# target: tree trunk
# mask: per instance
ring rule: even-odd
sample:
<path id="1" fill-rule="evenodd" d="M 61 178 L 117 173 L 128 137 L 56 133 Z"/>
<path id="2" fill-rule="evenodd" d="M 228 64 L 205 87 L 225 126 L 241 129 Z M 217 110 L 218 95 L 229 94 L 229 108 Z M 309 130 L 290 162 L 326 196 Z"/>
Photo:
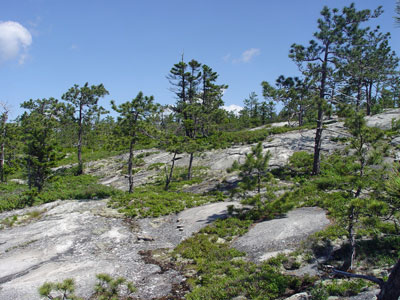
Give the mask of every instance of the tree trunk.
<path id="1" fill-rule="evenodd" d="M 0 163 L 0 177 L 1 182 L 5 182 L 4 166 L 5 164 L 5 149 L 6 129 L 6 124 L 8 117 L 8 111 L 6 110 L 2 115 L 2 121 L 1 119 L 2 125 L 2 138 L 1 147 L 0 152 L 1 150 Z"/>
<path id="2" fill-rule="evenodd" d="M 369 116 L 371 115 L 372 97 L 372 87 L 373 83 L 372 82 L 368 82 L 365 84 L 366 92 L 366 109 L 367 116 Z"/>
<path id="3" fill-rule="evenodd" d="M 30 158 L 27 158 L 27 165 L 28 181 L 28 186 L 31 191 L 33 184 L 33 183 L 32 166 Z"/>
<path id="4" fill-rule="evenodd" d="M 188 169 L 187 180 L 191 180 L 192 176 L 191 172 L 192 170 L 192 166 L 194 153 L 190 153 L 190 156 Z"/>
<path id="5" fill-rule="evenodd" d="M 314 153 L 313 165 L 313 169 L 312 174 L 317 176 L 320 172 L 320 154 L 322 138 L 323 127 L 323 116 L 322 105 L 320 102 L 318 105 L 318 113 L 317 126 L 315 138 Z"/>
<path id="6" fill-rule="evenodd" d="M 325 88 L 327 75 L 329 47 L 331 43 L 327 43 L 325 46 L 324 55 L 324 59 L 322 64 L 321 73 L 321 79 L 319 95 L 318 104 L 318 109 L 317 126 L 315 138 L 313 168 L 312 174 L 317 176 L 320 172 L 320 154 L 322 138 L 323 126 L 323 107 L 322 105 L 325 98 Z"/>
<path id="7" fill-rule="evenodd" d="M 304 110 L 302 105 L 300 105 L 299 112 L 299 119 L 298 117 L 299 126 L 300 128 L 303 124 L 303 118 Z"/>
<path id="8" fill-rule="evenodd" d="M 5 144 L 4 139 L 1 144 L 1 150 L 0 148 L 1 153 L 0 160 L 0 180 L 1 182 L 5 182 L 4 171 L 5 155 L 4 150 L 5 152 Z"/>
<path id="9" fill-rule="evenodd" d="M 359 109 L 361 102 L 361 83 L 362 85 L 361 81 L 358 81 L 357 87 L 357 91 L 356 106 L 356 110 L 358 113 Z"/>
<path id="10" fill-rule="evenodd" d="M 83 173 L 82 151 L 82 136 L 83 132 L 82 115 L 82 109 L 83 109 L 82 105 L 80 105 L 79 114 L 79 118 L 78 127 L 79 125 L 78 134 L 78 166 L 77 175 L 82 175 Z"/>
<path id="11" fill-rule="evenodd" d="M 390 274 L 388 279 L 383 285 L 380 292 L 377 296 L 377 300 L 398 300 L 400 296 L 400 258 L 393 268 Z"/>
<path id="12" fill-rule="evenodd" d="M 354 208 L 351 208 L 349 216 L 348 232 L 349 236 L 348 236 L 350 248 L 350 251 L 348 261 L 348 270 L 352 271 L 354 266 L 353 265 L 355 260 L 356 252 L 356 242 L 354 230 Z"/>
<path id="13" fill-rule="evenodd" d="M 134 136 L 130 143 L 129 157 L 128 160 L 128 171 L 129 189 L 129 193 L 132 193 L 133 191 L 133 179 L 132 175 L 133 163 L 133 149 L 135 142 Z"/>
<path id="14" fill-rule="evenodd" d="M 178 152 L 174 152 L 174 155 L 172 160 L 171 167 L 169 174 L 169 176 L 167 172 L 167 167 L 165 167 L 166 175 L 166 183 L 164 189 L 167 190 L 168 190 L 170 182 L 172 181 L 172 179 L 174 167 L 175 162 L 177 153 Z"/>
<path id="15" fill-rule="evenodd" d="M 256 174 L 258 175 L 257 179 L 258 187 L 258 194 L 260 194 L 261 188 L 261 174 L 260 173 Z"/>

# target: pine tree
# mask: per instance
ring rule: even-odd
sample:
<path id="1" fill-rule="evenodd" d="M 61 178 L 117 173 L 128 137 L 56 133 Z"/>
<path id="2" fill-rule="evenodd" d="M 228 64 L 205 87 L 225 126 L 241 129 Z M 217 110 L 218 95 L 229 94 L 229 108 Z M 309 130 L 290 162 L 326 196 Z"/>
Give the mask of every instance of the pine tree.
<path id="1" fill-rule="evenodd" d="M 350 99 L 354 99 L 356 110 L 359 110 L 365 99 L 365 103 L 367 115 L 371 115 L 372 105 L 372 98 L 374 94 L 376 98 L 380 94 L 384 87 L 388 85 L 397 74 L 396 70 L 398 65 L 399 60 L 394 52 L 389 45 L 390 33 L 383 34 L 379 31 L 379 27 L 373 30 L 356 28 L 349 34 L 346 42 L 339 52 L 339 56 L 341 60 L 341 66 L 340 70 L 347 86 L 348 90 L 355 93 L 354 97 L 347 97 Z"/>
<path id="2" fill-rule="evenodd" d="M 340 65 L 340 61 L 338 55 L 343 44 L 349 37 L 345 34 L 354 34 L 361 23 L 373 18 L 378 17 L 382 12 L 380 7 L 373 12 L 366 10 L 357 11 L 352 3 L 349 7 L 344 7 L 341 13 L 336 9 L 330 9 L 325 6 L 321 12 L 322 18 L 318 19 L 318 31 L 314 33 L 315 40 L 311 40 L 307 47 L 296 44 L 292 44 L 289 57 L 293 59 L 305 76 L 309 76 L 314 80 L 316 89 L 319 95 L 316 99 L 317 113 L 317 127 L 315 136 L 313 174 L 316 175 L 320 173 L 320 157 L 323 126 L 323 115 L 328 96 L 334 94 L 331 90 L 336 84 L 328 82 L 335 78 L 333 75 Z"/>
<path id="3" fill-rule="evenodd" d="M 170 184 L 172 181 L 175 164 L 175 162 L 179 159 L 181 159 L 181 157 L 177 157 L 177 155 L 183 152 L 184 139 L 183 137 L 179 137 L 173 134 L 168 134 L 164 136 L 164 139 L 162 143 L 164 149 L 173 154 L 173 156 L 171 160 L 171 165 L 169 171 L 167 165 L 165 165 L 165 173 L 166 179 L 164 189 L 168 191 Z"/>
<path id="4" fill-rule="evenodd" d="M 399 25 L 400 23 L 400 0 L 397 0 L 396 3 L 395 10 L 396 14 L 395 19 L 397 25 Z"/>
<path id="5" fill-rule="evenodd" d="M 209 136 L 212 126 L 218 124 L 221 119 L 221 108 L 224 103 L 222 99 L 223 93 L 229 86 L 224 84 L 220 85 L 217 85 L 216 82 L 218 78 L 218 73 L 213 71 L 212 68 L 206 65 L 202 65 L 202 74 L 201 83 L 202 85 L 200 93 L 202 113 L 201 124 L 201 131 L 203 136 Z"/>
<path id="6" fill-rule="evenodd" d="M 255 146 L 251 148 L 251 153 L 246 154 L 246 159 L 244 163 L 240 167 L 241 172 L 240 176 L 243 180 L 245 188 L 250 189 L 256 185 L 258 193 L 259 195 L 261 191 L 261 186 L 262 178 L 267 175 L 268 171 L 268 164 L 271 157 L 271 154 L 268 150 L 263 156 L 262 151 L 263 149 L 261 141 Z"/>
<path id="7" fill-rule="evenodd" d="M 259 125 L 259 111 L 258 111 L 260 103 L 257 95 L 255 92 L 251 92 L 248 97 L 249 98 L 244 99 L 244 107 L 243 112 L 247 114 L 247 117 L 249 118 L 251 126 L 255 126 Z"/>
<path id="8" fill-rule="evenodd" d="M 128 165 L 129 194 L 133 192 L 133 159 L 134 161 L 133 153 L 134 147 L 141 135 L 147 135 L 150 118 L 157 110 L 157 105 L 153 104 L 154 98 L 153 96 L 144 96 L 142 92 L 139 92 L 137 96 L 129 102 L 129 101 L 117 106 L 114 101 L 111 101 L 112 109 L 119 113 L 118 124 L 120 126 L 122 133 L 130 139 Z"/>
<path id="9" fill-rule="evenodd" d="M 335 189 L 342 191 L 341 196 L 337 198 L 333 214 L 346 230 L 350 249 L 348 258 L 345 262 L 344 268 L 353 270 L 356 254 L 356 235 L 359 229 L 368 224 L 375 224 L 378 217 L 382 214 L 385 209 L 385 203 L 373 196 L 382 192 L 383 188 L 382 182 L 385 171 L 382 167 L 383 156 L 387 151 L 387 145 L 382 142 L 383 132 L 377 128 L 371 128 L 366 126 L 366 122 L 362 112 L 356 112 L 352 111 L 351 115 L 346 120 L 345 125 L 350 133 L 348 149 L 345 149 L 349 155 L 340 155 L 335 163 L 335 168 L 339 174 L 335 179 Z"/>
<path id="10" fill-rule="evenodd" d="M 45 99 L 30 100 L 23 103 L 21 107 L 30 111 L 30 113 L 24 113 L 21 118 L 21 123 L 23 131 L 25 146 L 24 150 L 26 157 L 26 168 L 28 179 L 29 188 L 37 188 L 38 192 L 41 191 L 46 181 L 51 173 L 51 168 L 55 166 L 57 161 L 63 156 L 57 146 L 57 142 L 55 138 L 55 129 L 57 126 L 57 119 L 63 109 L 63 105 L 59 104 L 57 100 L 53 98 Z"/>
<path id="11" fill-rule="evenodd" d="M 275 100 L 284 103 L 284 110 L 288 115 L 288 123 L 293 119 L 291 118 L 297 117 L 298 125 L 301 126 L 303 125 L 304 119 L 306 113 L 313 105 L 312 101 L 313 97 L 312 91 L 313 81 L 308 77 L 301 79 L 297 77 L 289 77 L 285 78 L 282 74 L 276 81 L 277 88 L 274 92 Z M 264 81 L 263 85 L 266 89 L 265 94 L 267 94 L 269 88 Z"/>
<path id="12" fill-rule="evenodd" d="M 9 113 L 9 109 L 5 103 L 0 103 L 0 108 L 2 111 L 0 115 L 0 182 L 5 182 L 5 153 L 6 149 L 7 131 L 7 122 Z"/>
<path id="13" fill-rule="evenodd" d="M 2 130 L 3 130 L 3 135 L 0 139 L 2 144 L 2 149 L 4 157 L 4 163 L 1 170 L 4 182 L 7 182 L 7 175 L 13 174 L 19 170 L 23 167 L 23 163 L 21 155 L 23 152 L 22 129 L 18 122 L 7 122 Z"/>
<path id="14" fill-rule="evenodd" d="M 215 82 L 218 76 L 216 72 L 213 72 L 211 68 L 207 66 L 203 66 L 195 60 L 191 60 L 187 65 L 182 59 L 182 61 L 174 65 L 167 77 L 173 86 L 171 90 L 175 93 L 177 100 L 175 106 L 172 107 L 178 122 L 183 130 L 187 139 L 187 143 L 185 146 L 186 152 L 190 155 L 187 175 L 187 179 L 191 180 L 191 172 L 195 152 L 201 150 L 200 144 L 195 141 L 202 134 L 203 136 L 208 134 L 209 128 L 215 121 L 219 108 L 223 103 L 221 98 L 223 91 L 228 86 L 224 85 L 216 85 Z M 203 70 L 203 74 L 200 70 Z"/>
<path id="15" fill-rule="evenodd" d="M 68 103 L 70 108 L 70 114 L 73 120 L 78 126 L 78 139 L 77 148 L 78 166 L 77 175 L 83 174 L 82 145 L 83 141 L 84 129 L 85 125 L 90 124 L 93 117 L 101 108 L 97 105 L 100 98 L 104 96 L 109 94 L 102 84 L 97 86 L 93 85 L 89 87 L 89 83 L 85 83 L 85 85 L 81 87 L 76 84 L 71 88 L 64 94 L 62 95 L 62 99 Z"/>

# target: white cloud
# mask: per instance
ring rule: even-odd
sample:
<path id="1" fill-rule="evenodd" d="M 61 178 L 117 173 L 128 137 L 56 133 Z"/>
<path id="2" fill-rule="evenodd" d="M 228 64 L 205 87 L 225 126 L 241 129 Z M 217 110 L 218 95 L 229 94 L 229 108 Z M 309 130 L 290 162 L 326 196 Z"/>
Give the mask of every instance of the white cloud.
<path id="1" fill-rule="evenodd" d="M 251 48 L 247 50 L 246 50 L 242 53 L 240 58 L 232 59 L 232 62 L 235 63 L 247 63 L 251 61 L 254 57 L 260 55 L 261 51 L 259 48 Z M 225 61 L 229 60 L 230 57 L 229 57 L 225 56 L 224 58 Z M 225 59 L 225 57 L 227 57 L 227 59 Z"/>
<path id="2" fill-rule="evenodd" d="M 244 108 L 238 105 L 232 104 L 230 105 L 221 107 L 225 110 L 229 112 L 232 112 L 236 115 L 240 114 L 238 113 Z"/>
<path id="3" fill-rule="evenodd" d="M 259 55 L 261 51 L 257 48 L 252 48 L 243 52 L 242 55 L 241 60 L 246 63 L 252 60 L 252 58 Z"/>
<path id="4" fill-rule="evenodd" d="M 32 41 L 32 36 L 30 32 L 24 27 L 20 24 L 16 22 L 10 21 L 0 22 L 0 63 L 9 60 L 18 59 L 19 63 L 23 64 L 27 56 L 27 48 L 31 45 Z"/>

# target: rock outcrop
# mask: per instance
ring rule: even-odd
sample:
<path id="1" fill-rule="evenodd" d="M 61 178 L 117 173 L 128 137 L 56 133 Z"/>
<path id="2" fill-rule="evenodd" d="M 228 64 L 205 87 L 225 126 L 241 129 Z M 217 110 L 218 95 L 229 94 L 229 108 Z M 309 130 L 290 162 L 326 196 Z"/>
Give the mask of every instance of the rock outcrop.
<path id="1" fill-rule="evenodd" d="M 250 153 L 252 145 L 235 145 L 229 148 L 206 151 L 195 157 L 194 165 L 210 167 L 207 181 L 203 187 L 191 192 L 204 192 L 215 188 L 224 178 L 226 169 L 232 166 L 233 161 L 244 162 L 246 153 Z M 286 165 L 290 156 L 295 152 L 300 151 L 305 151 L 312 152 L 314 146 L 315 130 L 311 129 L 307 130 L 303 129 L 275 135 L 269 137 L 263 143 L 264 151 L 270 151 L 272 155 L 270 162 L 270 167 L 278 167 Z M 101 160 L 94 162 L 88 163 L 88 172 L 101 177 L 101 183 L 125 190 L 128 186 L 128 180 L 121 171 L 127 160 L 127 155 L 121 155 L 113 158 Z M 136 151 L 135 155 L 143 155 L 144 165 L 139 172 L 134 175 L 134 181 L 136 186 L 144 183 L 153 180 L 157 173 L 156 168 L 151 168 L 150 166 L 169 164 L 172 158 L 172 154 L 161 150 L 149 149 L 151 150 L 144 150 Z M 322 153 L 332 153 L 336 150 L 344 148 L 345 144 L 339 140 L 343 138 L 349 137 L 343 122 L 336 119 L 326 120 L 322 138 Z M 392 120 L 396 120 L 400 119 L 400 109 L 393 109 L 380 114 L 366 118 L 368 126 L 378 127 L 382 129 L 390 129 L 392 125 Z M 180 159 L 176 161 L 176 166 L 187 166 L 189 161 L 189 155 L 182 154 Z M 398 144 L 398 137 L 393 137 L 392 142 L 395 146 Z M 282 126 L 286 125 L 286 122 L 278 123 L 278 125 Z"/>
<path id="2" fill-rule="evenodd" d="M 271 220 L 258 223 L 250 229 L 248 233 L 234 241 L 232 246 L 239 250 L 246 252 L 248 257 L 252 260 L 257 261 L 262 261 L 274 256 L 278 253 L 286 253 L 294 250 L 299 243 L 307 238 L 311 234 L 321 230 L 329 224 L 325 211 L 319 208 L 313 207 L 305 207 L 291 211 L 281 218 Z"/>
<path id="3" fill-rule="evenodd" d="M 37 290 L 45 281 L 61 281 L 67 278 L 75 278 L 78 294 L 88 298 L 93 290 L 96 273 L 107 273 L 113 276 L 122 276 L 134 282 L 138 289 L 137 296 L 143 299 L 166 296 L 170 293 L 173 285 L 181 282 L 185 279 L 175 270 L 162 271 L 159 266 L 145 263 L 140 251 L 174 247 L 181 241 L 216 219 L 227 215 L 227 206 L 238 203 L 220 202 L 189 209 L 179 214 L 153 219 L 144 219 L 131 223 L 124 221 L 117 212 L 106 207 L 106 200 L 100 201 L 59 201 L 31 208 L 0 214 L 0 220 L 13 215 L 23 216 L 35 210 L 41 213 L 39 218 L 23 224 L 0 230 L 0 299 L 14 300 L 27 299 L 33 300 L 40 299 Z"/>
<path id="4" fill-rule="evenodd" d="M 70 201 L 55 202 L 21 210 L 0 213 L 0 221 L 18 214 L 18 220 L 25 220 L 11 227 L 0 230 L 0 299 L 14 300 L 27 299 L 33 300 L 39 299 L 37 288 L 46 281 L 58 281 L 71 277 L 76 279 L 78 295 L 90 297 L 97 273 L 108 273 L 113 276 L 124 276 L 138 287 L 137 297 L 144 299 L 167 296 L 174 286 L 185 280 L 180 273 L 172 269 L 163 271 L 158 265 L 145 262 L 139 252 L 163 248 L 173 248 L 180 242 L 216 219 L 227 215 L 227 205 L 237 205 L 237 202 L 220 202 L 189 209 L 179 214 L 152 219 L 148 218 L 126 223 L 119 212 L 106 207 L 106 200 L 98 201 Z M 291 250 L 308 235 L 322 229 L 329 224 L 324 211 L 317 208 L 301 208 L 290 212 L 282 218 L 256 224 L 247 234 L 235 240 L 233 246 L 248 253 L 249 258 L 256 261 L 261 261 L 280 251 Z M 226 179 L 227 183 L 235 184 L 235 176 L 227 177 L 226 169 L 235 161 L 243 162 L 252 145 L 239 145 L 226 149 L 222 149 L 206 152 L 195 158 L 195 164 L 208 167 L 207 179 L 199 185 L 187 187 L 187 191 L 200 193 L 214 189 Z M 300 130 L 272 136 L 263 143 L 264 151 L 270 150 L 272 154 L 271 166 L 284 166 L 295 151 L 312 151 L 314 143 L 314 130 Z M 86 168 L 90 174 L 101 176 L 101 183 L 123 189 L 129 185 L 122 171 L 127 159 L 125 154 L 119 156 L 88 163 Z M 172 155 L 163 151 L 152 149 L 137 151 L 135 155 L 142 154 L 144 162 L 139 172 L 135 174 L 134 180 L 137 186 L 153 180 L 158 173 L 157 168 L 171 161 Z M 329 153 L 346 146 L 339 141 L 341 137 L 348 136 L 342 122 L 332 121 L 324 130 L 322 146 L 324 152 Z M 393 118 L 400 118 L 400 109 L 385 112 L 381 115 L 368 118 L 368 125 L 389 129 Z M 188 156 L 183 154 L 181 159 L 177 161 L 177 166 L 187 166 Z M 35 218 L 28 218 L 27 213 L 37 211 Z M 394 137 L 391 144 L 398 145 L 398 138 Z"/>

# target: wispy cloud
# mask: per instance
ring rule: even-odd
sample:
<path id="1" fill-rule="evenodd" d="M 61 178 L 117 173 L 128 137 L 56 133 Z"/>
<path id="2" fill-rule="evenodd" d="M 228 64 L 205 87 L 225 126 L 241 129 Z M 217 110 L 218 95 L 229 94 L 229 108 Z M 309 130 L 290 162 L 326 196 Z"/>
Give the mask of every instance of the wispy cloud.
<path id="1" fill-rule="evenodd" d="M 79 47 L 75 44 L 73 44 L 68 48 L 73 51 L 73 50 L 77 50 L 78 48 Z"/>
<path id="2" fill-rule="evenodd" d="M 245 63 L 247 63 L 251 61 L 254 57 L 260 55 L 261 52 L 260 49 L 256 48 L 252 48 L 247 50 L 242 53 L 241 58 L 240 60 Z"/>
<path id="3" fill-rule="evenodd" d="M 39 16 L 36 16 L 34 20 L 29 20 L 28 23 L 30 27 L 34 27 L 34 28 L 38 27 L 42 20 L 43 19 Z"/>
<path id="4" fill-rule="evenodd" d="M 37 17 L 33 20 L 26 21 L 29 26 L 28 25 L 29 31 L 32 35 L 36 37 L 40 35 L 39 27 L 42 21 L 42 18 L 39 16 L 35 16 Z"/>
<path id="5" fill-rule="evenodd" d="M 0 22 L 0 63 L 4 62 L 9 60 L 18 59 L 19 63 L 23 64 L 27 57 L 28 53 L 28 49 L 32 42 L 32 35 L 25 27 L 20 24 L 16 22 L 10 21 Z"/>
<path id="6" fill-rule="evenodd" d="M 244 51 L 239 58 L 232 58 L 231 54 L 229 53 L 222 57 L 225 62 L 230 62 L 235 64 L 242 63 L 248 63 L 255 57 L 259 55 L 260 55 L 261 51 L 259 48 L 251 48 L 249 49 Z"/>

